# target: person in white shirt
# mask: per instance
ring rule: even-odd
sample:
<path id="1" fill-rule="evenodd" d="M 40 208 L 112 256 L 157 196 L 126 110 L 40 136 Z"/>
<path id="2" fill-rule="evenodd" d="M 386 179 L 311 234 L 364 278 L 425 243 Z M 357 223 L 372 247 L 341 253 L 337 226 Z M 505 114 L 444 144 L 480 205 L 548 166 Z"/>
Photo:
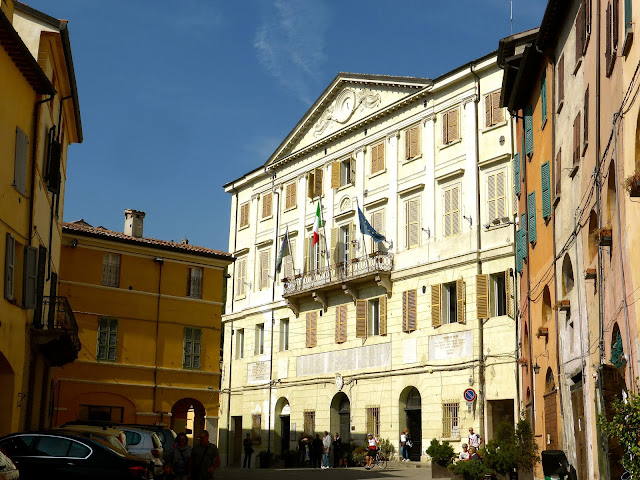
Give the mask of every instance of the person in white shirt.
<path id="1" fill-rule="evenodd" d="M 372 462 L 375 457 L 377 451 L 378 445 L 378 439 L 374 438 L 373 434 L 369 433 L 367 441 L 367 448 L 366 467 L 364 467 L 368 470 L 372 468 Z"/>
<path id="2" fill-rule="evenodd" d="M 468 441 L 469 447 L 473 447 L 477 450 L 480 446 L 482 442 L 482 439 L 479 434 L 475 433 L 473 428 L 469 428 L 469 434 Z"/>
<path id="3" fill-rule="evenodd" d="M 330 434 L 326 430 L 323 440 L 323 450 L 322 469 L 330 469 L 329 460 L 329 456 L 330 450 L 332 443 L 332 438 Z"/>
<path id="4" fill-rule="evenodd" d="M 468 445 L 466 444 L 462 444 L 462 450 L 459 455 L 459 459 L 462 460 L 469 460 L 469 456 Z"/>

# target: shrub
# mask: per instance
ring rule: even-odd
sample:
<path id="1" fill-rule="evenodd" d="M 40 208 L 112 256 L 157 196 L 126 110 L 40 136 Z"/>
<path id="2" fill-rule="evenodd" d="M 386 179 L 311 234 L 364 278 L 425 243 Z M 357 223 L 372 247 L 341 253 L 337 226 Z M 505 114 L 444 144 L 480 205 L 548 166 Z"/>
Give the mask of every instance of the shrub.
<path id="1" fill-rule="evenodd" d="M 438 440 L 433 438 L 430 445 L 425 452 L 431 457 L 432 461 L 444 467 L 445 467 L 451 463 L 455 455 L 454 449 L 445 441 L 441 444 Z"/>
<path id="2" fill-rule="evenodd" d="M 531 426 L 527 420 L 520 420 L 515 428 L 508 422 L 504 422 L 500 424 L 495 438 L 488 442 L 483 452 L 484 463 L 490 468 L 501 474 L 507 474 L 511 472 L 515 469 L 526 471 L 531 471 L 536 464 L 540 461 L 537 444 Z"/>
<path id="3" fill-rule="evenodd" d="M 454 474 L 461 477 L 465 480 L 480 480 L 484 479 L 485 475 L 492 473 L 491 469 L 481 461 L 473 460 L 468 461 L 460 461 L 448 467 Z"/>
<path id="4" fill-rule="evenodd" d="M 356 446 L 358 447 L 355 447 L 351 454 L 351 458 L 354 464 L 358 466 L 362 465 L 365 463 L 366 455 L 366 448 L 361 446 Z"/>
<path id="5" fill-rule="evenodd" d="M 392 454 L 396 453 L 395 452 L 395 446 L 387 439 L 381 439 L 379 442 L 379 446 L 381 451 L 387 458 L 391 458 Z"/>

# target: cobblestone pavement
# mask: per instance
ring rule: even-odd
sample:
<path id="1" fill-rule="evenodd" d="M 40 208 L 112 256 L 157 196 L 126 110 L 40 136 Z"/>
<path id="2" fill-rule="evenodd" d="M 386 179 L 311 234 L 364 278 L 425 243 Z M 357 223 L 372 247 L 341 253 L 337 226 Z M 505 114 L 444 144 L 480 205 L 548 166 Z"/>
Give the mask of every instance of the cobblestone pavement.
<path id="1" fill-rule="evenodd" d="M 378 468 L 367 470 L 362 467 L 332 469 L 326 470 L 315 470 L 308 468 L 264 469 L 244 469 L 236 467 L 225 467 L 216 471 L 216 480 L 249 480 L 253 479 L 268 480 L 293 480 L 297 479 L 312 480 L 330 479 L 335 480 L 386 479 L 412 479 L 431 480 L 430 469 L 425 465 L 403 465 L 390 463 L 387 469 L 382 470 Z"/>

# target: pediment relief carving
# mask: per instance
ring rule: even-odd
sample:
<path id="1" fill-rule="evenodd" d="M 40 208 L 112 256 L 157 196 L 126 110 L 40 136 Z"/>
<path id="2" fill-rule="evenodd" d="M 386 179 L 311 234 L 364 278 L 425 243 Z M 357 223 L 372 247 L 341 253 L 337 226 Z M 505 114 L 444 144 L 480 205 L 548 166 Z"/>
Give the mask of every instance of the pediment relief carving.
<path id="1" fill-rule="evenodd" d="M 379 93 L 375 93 L 367 88 L 358 89 L 350 88 L 346 88 L 341 91 L 333 102 L 327 107 L 322 115 L 313 128 L 313 135 L 317 138 L 347 123 L 353 116 L 357 112 L 378 107 L 381 102 L 381 97 Z"/>

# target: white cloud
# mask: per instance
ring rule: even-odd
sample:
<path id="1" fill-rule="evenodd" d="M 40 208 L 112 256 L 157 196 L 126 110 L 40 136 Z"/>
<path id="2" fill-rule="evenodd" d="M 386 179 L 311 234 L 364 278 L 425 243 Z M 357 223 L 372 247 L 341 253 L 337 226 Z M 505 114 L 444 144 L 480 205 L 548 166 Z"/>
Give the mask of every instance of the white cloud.
<path id="1" fill-rule="evenodd" d="M 263 19 L 255 34 L 254 46 L 258 60 L 263 67 L 284 87 L 291 90 L 293 94 L 307 104 L 311 104 L 317 91 L 317 81 L 322 65 L 328 60 L 325 51 L 325 36 L 329 22 L 329 12 L 323 3 L 309 0 L 276 0 L 270 17 Z"/>

